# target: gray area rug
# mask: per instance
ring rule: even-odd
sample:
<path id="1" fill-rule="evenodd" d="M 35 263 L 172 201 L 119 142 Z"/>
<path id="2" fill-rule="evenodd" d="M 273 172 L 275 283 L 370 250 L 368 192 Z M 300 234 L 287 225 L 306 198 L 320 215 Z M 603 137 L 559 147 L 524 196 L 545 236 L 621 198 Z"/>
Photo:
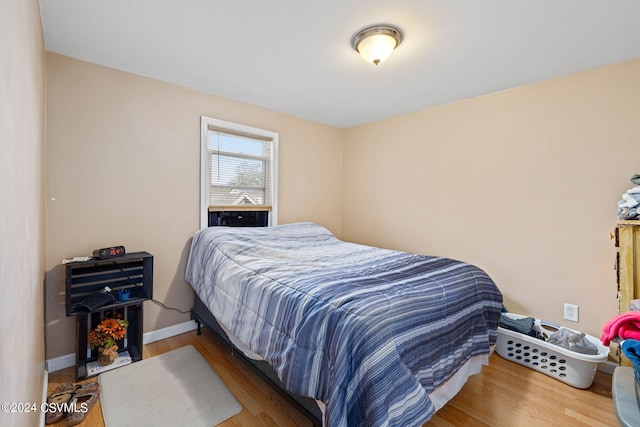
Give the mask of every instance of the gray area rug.
<path id="1" fill-rule="evenodd" d="M 100 374 L 100 400 L 106 427 L 141 426 L 159 426 L 210 427 L 218 424 L 240 412 L 242 407 L 208 363 L 193 346 L 188 345 L 169 352 Z"/>

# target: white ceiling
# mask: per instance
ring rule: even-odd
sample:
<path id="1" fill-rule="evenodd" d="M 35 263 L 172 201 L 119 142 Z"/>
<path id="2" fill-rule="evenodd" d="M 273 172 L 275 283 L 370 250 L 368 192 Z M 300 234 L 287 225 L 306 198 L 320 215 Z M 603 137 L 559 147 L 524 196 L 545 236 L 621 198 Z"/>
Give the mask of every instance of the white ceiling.
<path id="1" fill-rule="evenodd" d="M 275 110 L 341 128 L 354 126 L 516 86 L 640 56 L 640 0 L 385 0 L 237 0 L 40 0 L 46 50 Z M 350 46 L 352 36 L 363 27 L 380 22 L 398 26 L 404 32 L 404 40 L 388 60 L 378 66 L 364 62 Z"/>

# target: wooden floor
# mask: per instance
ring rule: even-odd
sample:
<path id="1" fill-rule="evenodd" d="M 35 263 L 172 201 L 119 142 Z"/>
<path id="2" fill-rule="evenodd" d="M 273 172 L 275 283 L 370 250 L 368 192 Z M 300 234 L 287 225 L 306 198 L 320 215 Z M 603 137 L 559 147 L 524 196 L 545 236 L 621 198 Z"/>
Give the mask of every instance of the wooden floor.
<path id="1" fill-rule="evenodd" d="M 490 357 L 490 365 L 484 368 L 480 374 L 471 377 L 459 394 L 439 411 L 423 426 L 507 426 L 511 427 L 550 426 L 617 426 L 611 395 L 611 376 L 598 371 L 591 389 L 579 390 L 527 368 L 505 360 L 495 354 Z M 205 329 L 201 337 L 191 332 L 146 345 L 143 351 L 143 357 L 148 358 L 191 343 L 212 366 L 244 408 L 239 414 L 219 425 L 223 427 L 240 426 L 312 426 L 310 420 L 267 384 L 219 339 Z M 74 382 L 73 367 L 49 374 L 49 392 L 62 382 Z M 90 410 L 81 426 L 92 427 L 103 427 L 102 411 L 99 402 Z M 65 422 L 61 421 L 53 426 L 66 426 Z"/>

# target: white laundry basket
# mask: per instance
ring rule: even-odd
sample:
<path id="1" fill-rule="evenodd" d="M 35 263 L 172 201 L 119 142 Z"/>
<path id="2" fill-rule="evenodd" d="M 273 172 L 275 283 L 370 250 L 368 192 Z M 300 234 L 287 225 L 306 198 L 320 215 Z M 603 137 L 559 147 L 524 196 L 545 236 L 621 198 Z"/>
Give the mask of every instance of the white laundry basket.
<path id="1" fill-rule="evenodd" d="M 598 364 L 607 360 L 609 348 L 602 345 L 599 339 L 585 334 L 586 338 L 598 348 L 598 354 L 594 355 L 578 353 L 534 337 L 499 327 L 497 337 L 496 350 L 500 356 L 545 374 L 577 388 L 583 389 L 591 386 Z M 556 324 L 536 319 L 534 326 L 546 340 L 554 332 L 561 326 Z M 514 319 L 524 318 L 525 316 L 509 313 L 504 314 Z M 565 328 L 574 332 L 581 333 L 569 328 Z"/>

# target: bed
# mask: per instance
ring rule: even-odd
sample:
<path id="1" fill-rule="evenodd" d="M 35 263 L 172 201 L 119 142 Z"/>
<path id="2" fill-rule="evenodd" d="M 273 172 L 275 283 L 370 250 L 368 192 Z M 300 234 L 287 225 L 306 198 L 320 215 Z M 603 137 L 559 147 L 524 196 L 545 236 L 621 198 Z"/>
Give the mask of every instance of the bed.
<path id="1" fill-rule="evenodd" d="M 209 227 L 195 233 L 187 265 L 186 279 L 193 287 L 197 296 L 236 347 L 251 359 L 264 361 L 276 373 L 278 382 L 293 396 L 303 396 L 319 402 L 323 424 L 329 426 L 420 426 L 460 389 L 468 377 L 485 365 L 496 339 L 503 296 L 488 275 L 477 267 L 455 260 L 394 251 L 341 241 L 323 227 L 311 222 L 260 228 Z"/>

